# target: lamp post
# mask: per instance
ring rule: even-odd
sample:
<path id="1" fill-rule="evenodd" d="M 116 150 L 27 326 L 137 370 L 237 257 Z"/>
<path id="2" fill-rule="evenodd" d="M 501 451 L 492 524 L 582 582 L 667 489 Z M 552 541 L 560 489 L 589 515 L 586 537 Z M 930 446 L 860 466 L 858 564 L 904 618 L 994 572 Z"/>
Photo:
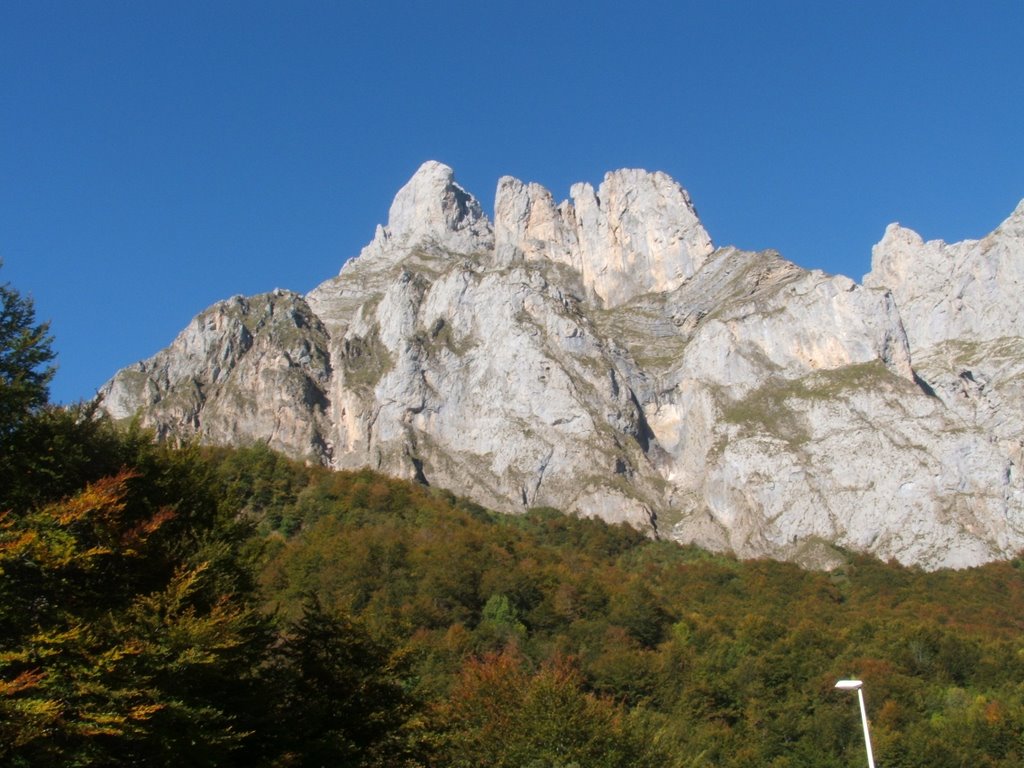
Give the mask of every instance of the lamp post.
<path id="1" fill-rule="evenodd" d="M 835 684 L 835 688 L 848 691 L 853 690 L 857 691 L 865 741 L 869 768 L 875 768 L 873 757 L 865 704 L 862 688 L 864 683 L 859 680 L 845 680 L 840 680 Z"/>

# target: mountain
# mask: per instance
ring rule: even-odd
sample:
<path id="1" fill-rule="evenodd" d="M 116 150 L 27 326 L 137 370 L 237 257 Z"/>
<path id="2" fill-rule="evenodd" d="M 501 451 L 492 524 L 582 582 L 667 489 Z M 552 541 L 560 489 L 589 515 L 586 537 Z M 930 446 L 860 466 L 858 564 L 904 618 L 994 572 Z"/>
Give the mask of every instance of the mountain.
<path id="1" fill-rule="evenodd" d="M 750 252 L 714 246 L 685 190 L 665 174 L 626 169 L 607 174 L 598 188 L 578 183 L 560 204 L 541 186 L 505 177 L 498 182 L 493 223 L 445 165 L 428 161 L 397 194 L 387 220 L 360 254 L 306 296 L 286 291 L 227 299 L 199 314 L 165 351 L 117 373 L 101 390 L 105 409 L 116 419 L 138 418 L 163 438 L 237 444 L 259 440 L 296 457 L 338 468 L 369 467 L 450 490 L 507 513 L 542 505 L 629 524 L 668 537 L 747 557 L 769 556 L 826 568 L 842 560 L 838 546 L 928 568 L 963 567 L 1013 556 L 1024 547 L 1024 488 L 1021 471 L 1024 424 L 1024 315 L 1020 302 L 1024 255 L 1024 204 L 983 240 L 947 245 L 893 225 L 873 252 L 872 270 L 862 282 L 799 268 L 772 251 Z"/>

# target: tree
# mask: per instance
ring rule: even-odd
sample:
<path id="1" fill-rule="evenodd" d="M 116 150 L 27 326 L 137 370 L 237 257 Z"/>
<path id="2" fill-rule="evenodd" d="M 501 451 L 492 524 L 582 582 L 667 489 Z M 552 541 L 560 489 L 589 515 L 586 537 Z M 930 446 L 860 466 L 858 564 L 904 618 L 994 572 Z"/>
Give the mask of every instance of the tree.
<path id="1" fill-rule="evenodd" d="M 51 348 L 52 341 L 48 323 L 36 323 L 34 305 L 31 299 L 23 296 L 7 282 L 0 285 L 0 438 L 5 437 L 24 417 L 46 404 L 49 396 L 48 386 L 56 369 L 49 365 L 56 355 Z"/>
<path id="2" fill-rule="evenodd" d="M 153 766 L 254 765 L 250 734 L 268 700 L 259 672 L 272 641 L 267 619 L 256 607 L 256 594 L 238 555 L 232 523 L 219 518 L 215 502 L 206 496 L 194 455 L 151 447 L 138 458 L 138 471 L 126 471 L 89 483 L 79 492 L 55 502 L 0 511 L 0 763 L 18 765 L 124 765 Z"/>
<path id="3" fill-rule="evenodd" d="M 407 693 L 399 675 L 400 659 L 386 644 L 372 637 L 361 623 L 343 611 L 328 611 L 312 596 L 307 599 L 301 618 L 285 634 L 279 652 L 279 711 L 275 719 L 282 731 L 280 739 L 286 750 L 281 765 L 308 766 L 332 765 L 373 768 L 421 765 L 422 735 L 415 700 Z"/>
<path id="4" fill-rule="evenodd" d="M 662 608 L 657 597 L 643 581 L 634 580 L 622 591 L 613 595 L 611 602 L 609 619 L 611 623 L 621 626 L 639 643 L 646 648 L 654 648 L 660 641 L 669 622 L 669 617 Z"/>
<path id="5" fill-rule="evenodd" d="M 570 768 L 577 765 L 595 768 L 643 768 L 667 765 L 668 758 L 651 740 L 639 719 L 631 718 L 621 705 L 585 691 L 582 677 L 571 660 L 560 656 L 534 672 L 516 647 L 509 647 L 498 654 L 489 654 L 465 664 L 461 675 L 441 713 L 448 726 L 446 765 L 461 768 L 486 765 L 495 768 Z"/>
<path id="6" fill-rule="evenodd" d="M 495 593 L 490 596 L 482 611 L 481 620 L 475 631 L 478 644 L 485 650 L 499 649 L 510 643 L 521 643 L 526 640 L 527 629 L 519 619 L 518 613 L 513 605 L 506 595 Z"/>

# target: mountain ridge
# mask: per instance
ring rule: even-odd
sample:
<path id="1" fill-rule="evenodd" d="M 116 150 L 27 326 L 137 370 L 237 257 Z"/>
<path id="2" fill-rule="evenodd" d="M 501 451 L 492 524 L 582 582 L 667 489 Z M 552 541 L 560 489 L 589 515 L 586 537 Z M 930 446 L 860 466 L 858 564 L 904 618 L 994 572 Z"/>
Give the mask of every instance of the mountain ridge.
<path id="1" fill-rule="evenodd" d="M 890 225 L 863 282 L 800 268 L 772 253 L 713 246 L 686 191 L 662 172 L 610 171 L 599 186 L 573 185 L 569 200 L 557 204 L 545 188 L 504 176 L 498 181 L 493 224 L 447 166 L 431 160 L 403 186 L 370 244 L 306 296 L 283 291 L 220 302 L 199 315 L 164 352 L 119 372 L 103 389 L 104 406 L 114 418 L 138 417 L 162 437 L 233 443 L 261 440 L 286 453 L 337 468 L 364 467 L 445 487 L 503 512 L 544 505 L 633 525 L 684 541 L 748 557 L 769 556 L 825 568 L 839 561 L 836 545 L 928 567 L 962 567 L 1011 556 L 1024 547 L 1024 492 L 1020 472 L 1024 426 L 1024 320 L 1013 291 L 1024 268 L 1024 203 L 986 239 L 947 245 Z"/>

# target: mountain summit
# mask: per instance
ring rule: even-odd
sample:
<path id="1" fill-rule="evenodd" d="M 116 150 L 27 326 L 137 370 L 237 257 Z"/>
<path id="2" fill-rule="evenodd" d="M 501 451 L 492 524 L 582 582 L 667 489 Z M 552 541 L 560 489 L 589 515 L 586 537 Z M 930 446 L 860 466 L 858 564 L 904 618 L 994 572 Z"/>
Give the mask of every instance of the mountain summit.
<path id="1" fill-rule="evenodd" d="M 543 187 L 504 176 L 498 183 L 493 224 L 447 166 L 428 161 L 399 192 L 369 246 L 306 296 L 284 291 L 221 301 L 197 316 L 165 351 L 117 373 L 102 389 L 104 406 L 115 419 L 138 417 L 164 438 L 238 444 L 255 441 L 334 468 L 369 467 L 445 488 L 507 513 L 541 505 L 632 524 L 663 536 L 749 557 L 768 556 L 824 568 L 840 561 L 843 547 L 926 567 L 964 567 L 1014 555 L 1024 547 L 1024 318 L 1020 301 L 1024 256 L 1024 202 L 1002 226 L 983 239 L 947 246 L 892 224 L 874 251 L 872 270 L 863 283 L 800 268 L 772 253 L 713 246 L 685 190 L 665 174 L 627 169 L 608 173 L 598 188 L 578 183 L 561 204 Z"/>

